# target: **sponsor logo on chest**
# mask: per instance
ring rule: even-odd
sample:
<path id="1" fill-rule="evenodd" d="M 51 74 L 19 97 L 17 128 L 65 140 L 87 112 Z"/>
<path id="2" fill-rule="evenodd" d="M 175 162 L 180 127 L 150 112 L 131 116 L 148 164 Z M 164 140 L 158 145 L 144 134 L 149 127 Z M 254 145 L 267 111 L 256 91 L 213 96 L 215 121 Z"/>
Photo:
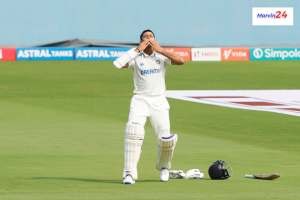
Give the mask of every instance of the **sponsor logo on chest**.
<path id="1" fill-rule="evenodd" d="M 148 75 L 153 74 L 160 73 L 161 71 L 160 66 L 161 62 L 162 61 L 158 59 L 154 59 L 150 61 L 150 62 L 146 64 L 146 62 L 141 62 L 140 67 L 141 68 L 145 68 L 140 70 L 141 71 L 141 75 L 145 75 L 143 76 L 150 74 Z M 149 66 L 153 69 L 144 69 L 149 67 L 146 66 Z"/>
<path id="2" fill-rule="evenodd" d="M 141 70 L 141 75 L 154 74 L 159 73 L 162 71 L 159 69 L 149 69 L 147 70 Z"/>

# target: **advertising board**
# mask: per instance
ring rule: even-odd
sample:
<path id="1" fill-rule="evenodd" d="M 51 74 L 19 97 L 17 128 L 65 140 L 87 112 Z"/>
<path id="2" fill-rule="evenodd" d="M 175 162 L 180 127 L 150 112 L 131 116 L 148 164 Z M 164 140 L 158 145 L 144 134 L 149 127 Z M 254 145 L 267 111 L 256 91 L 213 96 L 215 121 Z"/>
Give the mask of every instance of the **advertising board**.
<path id="1" fill-rule="evenodd" d="M 300 60 L 300 48 L 250 48 L 250 60 Z"/>
<path id="2" fill-rule="evenodd" d="M 4 47 L 0 47 L 0 61 L 3 61 L 16 60 L 16 48 L 10 48 Z"/>
<path id="3" fill-rule="evenodd" d="M 75 60 L 115 60 L 126 52 L 132 48 L 122 48 L 104 47 L 77 47 L 79 48 L 75 48 Z"/>
<path id="4" fill-rule="evenodd" d="M 221 61 L 221 48 L 192 48 L 191 51 L 192 57 L 191 55 L 192 61 Z"/>
<path id="5" fill-rule="evenodd" d="M 221 60 L 224 61 L 248 61 L 250 60 L 249 49 L 250 48 L 221 48 Z"/>
<path id="6" fill-rule="evenodd" d="M 163 47 L 164 50 L 180 55 L 185 61 L 191 61 L 191 48 L 181 48 L 173 47 L 175 48 L 171 47 Z"/>
<path id="7" fill-rule="evenodd" d="M 74 60 L 74 48 L 70 47 L 36 47 L 32 48 L 17 48 L 16 50 L 17 60 L 64 60 Z"/>

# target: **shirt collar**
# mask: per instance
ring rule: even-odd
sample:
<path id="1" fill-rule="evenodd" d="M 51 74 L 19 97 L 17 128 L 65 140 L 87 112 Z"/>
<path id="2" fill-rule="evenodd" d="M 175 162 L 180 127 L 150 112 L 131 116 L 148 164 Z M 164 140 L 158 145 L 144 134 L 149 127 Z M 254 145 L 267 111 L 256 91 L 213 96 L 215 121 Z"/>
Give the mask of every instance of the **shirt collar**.
<path id="1" fill-rule="evenodd" d="M 143 52 L 140 53 L 143 55 L 145 56 L 143 57 L 148 57 L 150 56 L 149 55 Z M 156 51 L 152 51 L 154 52 L 150 55 L 152 57 L 156 56 Z"/>

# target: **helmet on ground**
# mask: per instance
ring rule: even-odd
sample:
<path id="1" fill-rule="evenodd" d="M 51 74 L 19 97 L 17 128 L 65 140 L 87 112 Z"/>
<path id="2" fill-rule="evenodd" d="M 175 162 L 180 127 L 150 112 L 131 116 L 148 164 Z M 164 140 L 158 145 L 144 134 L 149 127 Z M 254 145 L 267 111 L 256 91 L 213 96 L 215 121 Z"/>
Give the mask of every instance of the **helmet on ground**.
<path id="1" fill-rule="evenodd" d="M 226 161 L 222 160 L 218 160 L 212 164 L 209 168 L 208 172 L 211 179 L 227 179 L 233 175 L 233 171 L 231 167 Z"/>

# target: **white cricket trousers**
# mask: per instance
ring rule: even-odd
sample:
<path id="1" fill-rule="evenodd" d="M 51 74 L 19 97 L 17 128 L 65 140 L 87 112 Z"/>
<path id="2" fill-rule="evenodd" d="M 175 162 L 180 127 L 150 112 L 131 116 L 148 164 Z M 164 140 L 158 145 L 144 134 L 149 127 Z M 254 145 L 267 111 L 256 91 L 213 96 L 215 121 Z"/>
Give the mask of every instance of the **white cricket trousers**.
<path id="1" fill-rule="evenodd" d="M 170 127 L 169 112 L 170 106 L 164 94 L 160 95 L 150 96 L 135 94 L 131 99 L 129 116 L 128 118 L 128 122 L 133 123 L 137 123 L 143 126 L 145 125 L 147 118 L 148 116 L 149 118 L 152 126 L 155 131 L 157 137 L 166 137 L 170 136 Z"/>

